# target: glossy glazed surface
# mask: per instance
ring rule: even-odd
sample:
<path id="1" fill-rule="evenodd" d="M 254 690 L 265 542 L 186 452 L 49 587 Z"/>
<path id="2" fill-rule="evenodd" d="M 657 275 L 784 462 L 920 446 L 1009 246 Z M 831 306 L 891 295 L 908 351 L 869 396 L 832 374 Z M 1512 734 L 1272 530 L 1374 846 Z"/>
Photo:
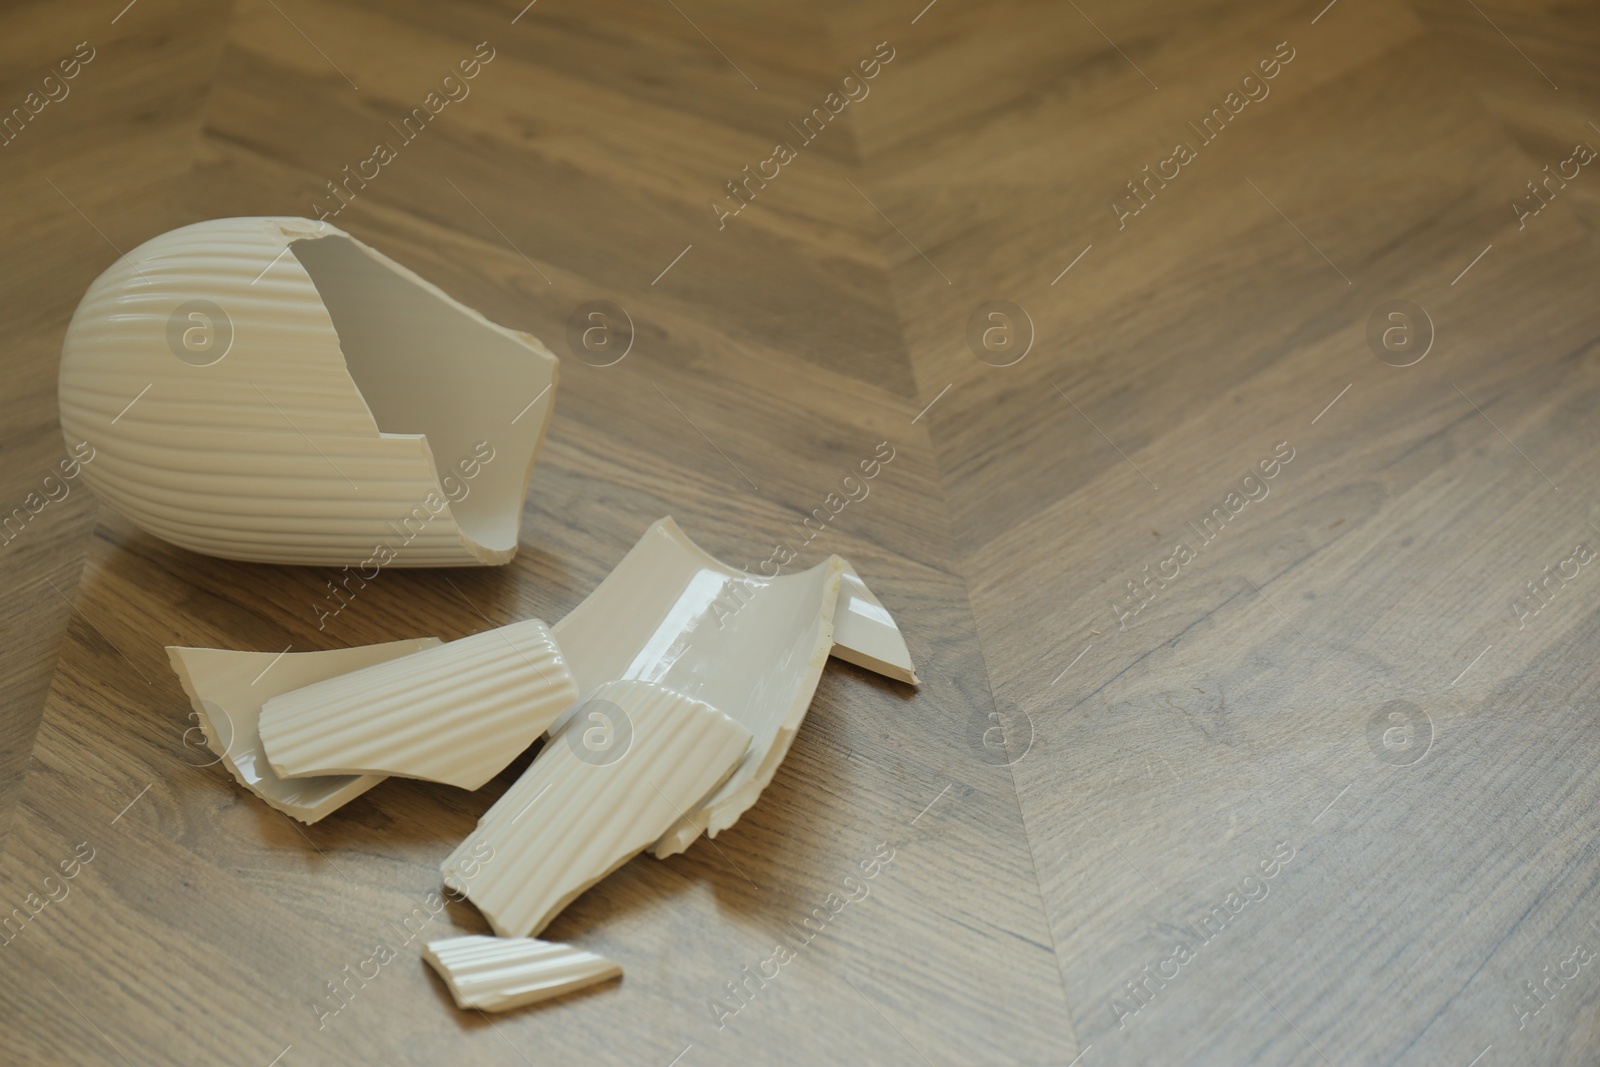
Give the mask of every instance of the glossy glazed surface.
<path id="1" fill-rule="evenodd" d="M 384 780 L 380 775 L 340 775 L 291 779 L 280 778 L 269 765 L 258 729 L 262 706 L 268 699 L 337 676 L 439 646 L 439 639 L 430 637 L 347 649 L 299 653 L 252 652 L 168 646 L 169 661 L 188 695 L 208 747 L 242 785 L 275 808 L 303 822 L 314 823 Z"/>
<path id="2" fill-rule="evenodd" d="M 800 573 L 767 578 L 728 566 L 698 548 L 668 516 L 651 525 L 625 558 L 580 605 L 552 627 L 582 690 L 616 679 L 636 679 L 655 683 L 712 705 L 742 724 L 754 737 L 749 754 L 721 789 L 665 836 L 653 852 L 662 857 L 682 851 L 701 832 L 718 833 L 752 805 L 770 780 L 798 730 L 835 639 L 835 613 L 848 564 L 836 555 Z M 878 656 L 899 657 L 894 676 L 914 678 L 908 652 L 888 616 L 857 577 L 849 585 L 853 635 L 865 651 L 851 653 L 869 666 Z"/>

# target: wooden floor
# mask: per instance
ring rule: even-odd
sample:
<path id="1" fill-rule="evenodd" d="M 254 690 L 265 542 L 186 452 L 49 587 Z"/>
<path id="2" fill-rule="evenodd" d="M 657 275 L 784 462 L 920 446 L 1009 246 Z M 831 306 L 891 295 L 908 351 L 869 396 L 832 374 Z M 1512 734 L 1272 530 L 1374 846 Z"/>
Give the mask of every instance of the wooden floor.
<path id="1" fill-rule="evenodd" d="M 1600 573 L 1578 561 L 1600 548 L 1600 172 L 1570 162 L 1579 143 L 1600 147 L 1600 8 L 1573 0 L 1225 0 L 1216 4 L 926 0 L 490 2 L 120 0 L 72 7 L 32 0 L 0 11 L 0 114 L 20 105 L 82 41 L 94 56 L 0 153 L 5 387 L 0 393 L 0 507 L 19 506 L 66 453 L 55 420 L 55 360 L 76 299 L 117 254 L 184 222 L 229 215 L 306 215 L 483 41 L 494 58 L 332 221 L 503 323 L 541 336 L 564 357 L 556 415 L 528 497 L 518 560 L 497 570 L 388 572 L 319 632 L 323 572 L 198 558 L 142 534 L 76 485 L 1 548 L 1 909 L 20 908 L 75 851 L 93 858 L 0 952 L 0 1059 L 21 1064 L 1223 1064 L 1592 1065 L 1600 1055 Z M 477 793 L 393 781 L 305 831 L 242 792 L 200 752 L 164 644 L 309 651 L 562 616 L 662 514 L 722 558 L 752 567 L 884 440 L 895 458 L 797 561 L 847 556 L 903 624 L 925 683 L 916 691 L 834 662 L 776 782 L 735 828 L 669 862 L 640 857 L 578 900 L 546 933 L 618 959 L 624 980 L 496 1020 L 457 1011 L 411 944 L 342 1006 L 329 992 L 438 887 L 437 865 L 524 764 Z M 727 990 L 884 842 L 894 859 L 775 979 L 740 1003 Z M 626 308 L 637 336 L 623 363 L 592 367 L 565 344 L 572 310 L 599 298 Z M 771 166 L 778 140 L 793 154 L 735 216 L 726 183 Z M 487 930 L 475 910 L 452 904 L 424 935 Z"/>

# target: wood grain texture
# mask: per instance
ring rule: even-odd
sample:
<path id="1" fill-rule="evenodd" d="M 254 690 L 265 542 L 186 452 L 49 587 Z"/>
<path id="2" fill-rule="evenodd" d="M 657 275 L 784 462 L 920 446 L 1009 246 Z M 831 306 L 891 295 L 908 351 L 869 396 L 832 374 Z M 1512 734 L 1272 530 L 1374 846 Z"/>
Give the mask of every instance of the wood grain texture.
<path id="1" fill-rule="evenodd" d="M 101 42 L 129 40 L 129 27 L 108 25 L 110 16 L 38 2 L 7 5 L 0 13 L 0 51 L 6 57 L 0 84 L 7 114 L 43 88 L 42 80 L 84 40 L 98 52 L 72 81 L 66 99 L 48 105 L 0 149 L 4 162 L 4 246 L 13 264 L 0 291 L 0 312 L 8 326 L 5 387 L 0 393 L 0 499 L 7 515 L 37 492 L 67 454 L 56 418 L 56 370 L 66 324 L 82 292 L 113 258 L 145 237 L 193 219 L 172 200 L 173 183 L 193 162 L 205 96 L 225 39 L 226 4 L 166 4 L 132 34 L 139 46 L 98 51 Z M 95 504 L 81 482 L 72 482 L 63 500 L 50 503 L 0 547 L 0 584 L 10 591 L 0 633 L 7 654 L 0 663 L 0 837 L 7 832 L 71 609 L 70 601 L 92 527 Z"/>
<path id="2" fill-rule="evenodd" d="M 969 1064 L 1585 1064 L 1600 1044 L 1600 950 L 1596 578 L 1574 547 L 1600 544 L 1595 168 L 1588 164 L 1521 227 L 1510 205 L 1580 140 L 1600 147 L 1593 6 L 1544 2 L 991 3 L 591 4 L 141 1 L 120 15 L 24 4 L 0 15 L 6 100 L 19 100 L 81 39 L 99 49 L 71 91 L 1 152 L 10 386 L 0 398 L 0 489 L 19 502 L 63 455 L 53 422 L 55 354 L 77 296 L 121 249 L 188 221 L 231 215 L 305 214 L 484 40 L 495 57 L 337 216 L 338 225 L 501 323 L 540 336 L 563 360 L 556 412 L 527 500 L 517 561 L 494 570 L 385 572 L 318 629 L 328 571 L 209 560 L 153 540 L 76 489 L 0 552 L 10 603 L 0 759 L 0 904 L 20 907 L 86 841 L 94 858 L 0 950 L 0 1041 L 25 1063 L 583 1062 Z M 624 979 L 495 1020 L 459 1011 L 420 958 L 420 941 L 488 929 L 469 905 L 428 909 L 440 862 L 528 763 L 525 755 L 478 793 L 394 780 L 305 829 L 241 791 L 197 744 L 164 644 L 309 651 L 435 634 L 446 641 L 526 617 L 559 620 L 662 514 L 723 560 L 754 567 L 883 440 L 895 456 L 795 562 L 846 556 L 903 626 L 924 683 L 917 691 L 833 661 L 778 777 L 734 828 L 666 862 L 639 857 L 575 901 L 545 933 L 620 962 Z M 713 204 L 884 41 L 894 50 L 869 87 L 720 228 Z M 727 991 L 880 851 L 894 858 L 746 1003 Z M 636 337 L 626 360 L 596 367 L 566 341 L 573 309 L 604 298 L 628 310 Z M 1392 367 L 1369 348 L 1368 320 L 1394 299 L 1425 309 L 1434 341 L 1420 363 Z M 1000 299 L 1027 312 L 1034 347 L 1009 367 L 968 344 L 973 312 Z M 1292 50 L 1258 100 L 1225 102 L 1281 46 Z M 1175 177 L 1130 192 L 1181 140 L 1194 149 Z M 383 941 L 399 950 L 365 985 L 350 979 Z M 1228 121 L 1208 144 L 1193 128 L 1216 107 Z"/>

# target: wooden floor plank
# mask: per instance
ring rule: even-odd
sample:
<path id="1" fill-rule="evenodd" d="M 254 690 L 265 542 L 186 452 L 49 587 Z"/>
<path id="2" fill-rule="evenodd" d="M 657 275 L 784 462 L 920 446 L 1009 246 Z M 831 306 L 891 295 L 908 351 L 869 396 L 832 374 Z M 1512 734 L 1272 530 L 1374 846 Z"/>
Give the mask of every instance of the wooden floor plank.
<path id="1" fill-rule="evenodd" d="M 1600 979 L 1574 946 L 1600 947 L 1594 652 L 1600 621 L 1589 574 L 1548 581 L 1580 543 L 1600 547 L 1597 179 L 1587 165 L 1523 220 L 1512 206 L 1579 142 L 1598 144 L 1593 9 L 1554 1 L 1263 4 L 879 2 L 588 4 L 141 0 L 103 13 L 26 3 L 0 15 L 4 99 L 19 101 L 81 40 L 97 50 L 71 89 L 0 151 L 9 387 L 0 394 L 0 499 L 19 506 L 64 453 L 54 413 L 55 356 L 79 294 L 121 252 L 187 221 L 328 210 L 334 222 L 500 322 L 543 338 L 563 359 L 558 405 L 525 505 L 519 558 L 496 570 L 387 571 L 334 616 L 320 616 L 328 571 L 210 560 L 159 542 L 76 487 L 0 548 L 8 605 L 0 730 L 0 900 L 19 908 L 78 847 L 94 857 L 0 952 L 0 1038 L 18 1063 L 523 1062 L 1005 1064 L 1586 1064 L 1600 1041 Z M 163 645 L 316 650 L 562 617 L 662 514 L 723 560 L 753 568 L 859 463 L 892 449 L 870 491 L 798 548 L 797 566 L 846 555 L 903 626 L 924 681 L 917 691 L 834 662 L 774 783 L 735 827 L 671 860 L 635 859 L 566 908 L 547 933 L 620 961 L 624 980 L 493 1020 L 458 1011 L 410 942 L 365 982 L 347 977 L 417 914 L 429 936 L 488 929 L 468 904 L 427 912 L 440 861 L 527 764 L 527 753 L 478 793 L 394 780 L 303 830 L 241 791 L 202 751 Z M 877 850 L 895 858 L 778 976 L 740 1003 L 727 990 Z M 618 365 L 592 366 L 566 339 L 574 309 L 601 298 L 627 309 L 635 345 Z M 462 58 L 492 54 L 462 97 L 409 136 L 396 127 Z M 375 179 L 347 178 L 380 141 L 400 146 Z M 1381 340 L 1398 323 L 1427 354 L 1411 365 Z M 794 150 L 776 178 L 745 180 L 780 141 Z M 1195 158 L 1152 178 L 1183 141 Z"/>

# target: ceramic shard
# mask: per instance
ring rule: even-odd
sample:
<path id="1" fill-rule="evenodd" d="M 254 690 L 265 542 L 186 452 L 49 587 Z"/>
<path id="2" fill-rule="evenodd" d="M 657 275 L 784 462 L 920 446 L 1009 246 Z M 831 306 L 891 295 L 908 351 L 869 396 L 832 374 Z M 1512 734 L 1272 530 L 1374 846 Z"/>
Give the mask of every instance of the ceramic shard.
<path id="1" fill-rule="evenodd" d="M 710 705 L 649 682 L 625 679 L 600 686 L 559 724 L 533 764 L 482 817 L 476 829 L 440 867 L 447 887 L 470 898 L 502 938 L 536 935 L 573 899 L 648 846 L 720 784 L 745 755 L 752 738 L 748 730 Z M 456 872 L 475 861 L 476 877 L 463 879 Z"/>
<path id="2" fill-rule="evenodd" d="M 845 564 L 834 619 L 832 656 L 899 681 L 919 685 L 905 640 L 890 615 L 850 565 Z"/>
<path id="3" fill-rule="evenodd" d="M 499 1012 L 559 996 L 623 975 L 621 966 L 606 958 L 569 945 L 528 938 L 506 938 L 470 935 L 427 942 L 422 955 L 446 983 L 459 1008 Z"/>
<path id="4" fill-rule="evenodd" d="M 330 225 L 297 218 L 229 218 L 188 225 L 147 241 L 107 269 L 90 287 L 73 316 L 64 341 L 58 388 L 61 424 L 70 447 L 88 440 L 96 452 L 83 478 L 106 503 L 155 536 L 200 553 L 251 561 L 352 567 L 367 581 L 383 566 L 503 564 L 514 556 L 527 482 L 549 420 L 558 360 L 534 337 L 496 325 L 417 275 Z"/>
<path id="5" fill-rule="evenodd" d="M 714 795 L 692 810 L 652 848 L 661 859 L 682 851 L 703 831 L 713 836 L 734 823 L 770 782 L 799 729 L 830 652 L 894 678 L 916 682 L 908 652 L 890 616 L 842 557 L 832 556 L 807 571 L 772 578 L 729 567 L 698 548 L 669 517 L 654 523 L 606 579 L 576 608 L 552 628 L 584 690 L 616 678 L 637 678 L 655 682 L 721 709 L 748 729 L 754 738 L 749 755 Z M 848 621 L 835 628 L 836 609 L 843 606 Z"/>
<path id="6" fill-rule="evenodd" d="M 260 712 L 260 734 L 270 766 L 282 779 L 334 774 L 374 774 L 425 779 L 469 789 L 480 787 L 531 745 L 580 695 L 547 625 L 534 618 L 486 631 L 423 651 L 332 678 L 268 699 Z"/>
<path id="7" fill-rule="evenodd" d="M 347 649 L 298 653 L 249 652 L 168 646 L 169 661 L 191 702 L 209 747 L 240 784 L 275 808 L 303 822 L 312 824 L 379 783 L 382 777 L 344 775 L 283 780 L 270 767 L 259 736 L 259 717 L 263 703 L 272 697 L 335 676 L 439 646 L 438 639 L 429 637 Z"/>

